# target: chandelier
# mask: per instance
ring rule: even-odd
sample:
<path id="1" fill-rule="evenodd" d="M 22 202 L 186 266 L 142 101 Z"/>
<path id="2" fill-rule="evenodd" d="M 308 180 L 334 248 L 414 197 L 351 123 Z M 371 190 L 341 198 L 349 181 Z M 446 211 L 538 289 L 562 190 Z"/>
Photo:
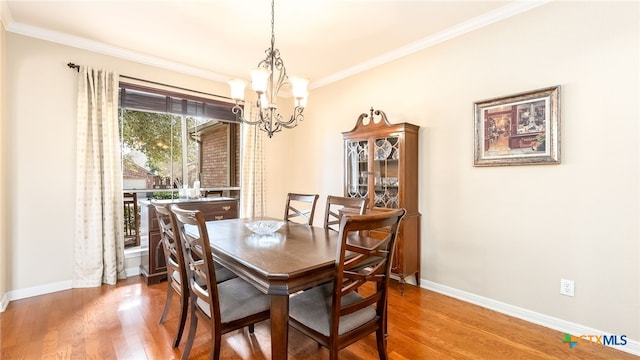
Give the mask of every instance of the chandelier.
<path id="1" fill-rule="evenodd" d="M 231 96 L 235 103 L 232 111 L 236 117 L 236 121 L 251 125 L 257 125 L 259 129 L 266 132 L 269 138 L 284 128 L 290 129 L 295 127 L 298 121 L 302 121 L 304 118 L 302 113 L 306 105 L 308 94 L 307 90 L 308 80 L 292 76 L 290 79 L 287 75 L 283 60 L 281 59 L 279 50 L 275 48 L 274 21 L 274 0 L 271 1 L 271 47 L 265 50 L 266 56 L 251 73 L 252 88 L 258 97 L 255 104 L 257 119 L 249 120 L 244 117 L 244 109 L 238 103 L 244 99 L 246 82 L 240 79 L 233 79 L 228 82 L 231 89 Z M 294 98 L 294 106 L 293 113 L 288 120 L 284 120 L 283 116 L 278 112 L 276 103 L 279 91 L 286 85 L 291 87 L 291 91 Z"/>

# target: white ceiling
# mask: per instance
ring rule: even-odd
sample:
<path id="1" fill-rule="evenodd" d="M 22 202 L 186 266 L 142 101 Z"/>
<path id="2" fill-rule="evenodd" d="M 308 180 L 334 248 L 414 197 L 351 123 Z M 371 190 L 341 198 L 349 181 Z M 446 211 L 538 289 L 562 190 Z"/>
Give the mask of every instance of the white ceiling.
<path id="1" fill-rule="evenodd" d="M 220 81 L 235 77 L 248 79 L 248 73 L 264 56 L 264 51 L 270 46 L 271 26 L 270 0 L 130 1 L 1 1 L 0 16 L 7 31 L 21 34 Z M 304 76 L 311 80 L 311 88 L 320 86 L 392 60 L 543 4 L 550 0 L 531 1 L 481 0 L 452 1 L 330 0 L 275 0 L 275 46 L 279 49 L 289 74 Z"/>

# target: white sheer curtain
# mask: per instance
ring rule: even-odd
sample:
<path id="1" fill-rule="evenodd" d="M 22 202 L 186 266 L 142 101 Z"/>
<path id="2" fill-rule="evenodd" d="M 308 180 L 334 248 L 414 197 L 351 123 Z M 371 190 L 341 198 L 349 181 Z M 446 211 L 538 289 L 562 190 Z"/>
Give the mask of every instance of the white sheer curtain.
<path id="1" fill-rule="evenodd" d="M 76 195 L 76 219 L 74 248 L 73 287 L 96 287 L 103 283 L 114 284 L 120 279 L 126 278 L 124 267 L 124 220 L 122 182 L 118 126 L 118 74 L 101 70 L 92 69 L 82 66 L 79 72 L 77 104 L 77 154 Z"/>
<path id="2" fill-rule="evenodd" d="M 240 217 L 259 217 L 265 215 L 265 198 L 264 194 L 265 190 L 264 173 L 264 150 L 263 145 L 265 137 L 265 133 L 259 130 L 257 126 L 242 124 L 241 159 L 241 188 L 240 211 Z M 246 106 L 244 115 L 253 120 L 256 115 L 252 107 Z M 251 99 L 245 103 L 252 104 Z"/>

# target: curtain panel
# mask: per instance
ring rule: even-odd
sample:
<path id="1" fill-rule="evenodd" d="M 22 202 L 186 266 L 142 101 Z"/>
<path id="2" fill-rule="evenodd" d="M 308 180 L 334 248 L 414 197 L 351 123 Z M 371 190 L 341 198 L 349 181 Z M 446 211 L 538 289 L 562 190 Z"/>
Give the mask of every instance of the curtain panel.
<path id="1" fill-rule="evenodd" d="M 265 164 L 263 143 L 265 138 L 265 132 L 259 130 L 257 126 L 244 124 L 243 123 L 241 135 L 241 184 L 240 217 L 260 217 L 266 215 L 265 186 Z M 249 106 L 245 108 L 245 114 L 249 120 L 253 121 L 257 119 L 257 113 L 254 108 Z M 253 100 L 248 100 L 244 104 L 251 104 Z"/>
<path id="2" fill-rule="evenodd" d="M 97 287 L 103 283 L 114 284 L 120 279 L 126 278 L 124 266 L 124 218 L 120 148 L 118 125 L 118 102 L 119 76 L 115 73 L 81 66 L 79 72 L 77 101 L 76 218 L 74 248 L 73 287 Z"/>

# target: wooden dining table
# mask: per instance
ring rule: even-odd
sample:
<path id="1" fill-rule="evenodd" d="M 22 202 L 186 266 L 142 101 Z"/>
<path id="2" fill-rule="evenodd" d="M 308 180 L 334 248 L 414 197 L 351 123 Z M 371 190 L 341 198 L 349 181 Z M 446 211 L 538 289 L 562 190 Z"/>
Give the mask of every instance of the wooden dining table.
<path id="1" fill-rule="evenodd" d="M 254 233 L 246 227 L 246 223 L 258 220 L 280 220 L 271 218 L 245 219 L 210 221 L 206 223 L 207 230 L 215 260 L 229 269 L 270 297 L 270 313 L 272 360 L 287 360 L 288 335 L 289 295 L 329 280 L 334 276 L 338 233 L 332 230 L 289 222 L 285 223 L 279 230 L 272 234 L 260 235 Z"/>

